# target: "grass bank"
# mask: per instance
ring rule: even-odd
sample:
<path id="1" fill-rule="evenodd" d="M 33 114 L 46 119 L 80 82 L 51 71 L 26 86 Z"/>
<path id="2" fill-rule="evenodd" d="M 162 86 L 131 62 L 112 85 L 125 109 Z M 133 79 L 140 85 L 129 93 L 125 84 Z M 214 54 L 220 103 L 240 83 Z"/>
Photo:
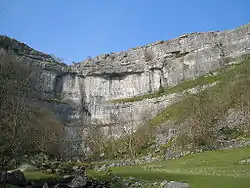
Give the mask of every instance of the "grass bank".
<path id="1" fill-rule="evenodd" d="M 250 146 L 245 148 L 239 148 L 230 150 L 208 151 L 203 153 L 193 154 L 188 155 L 178 159 L 159 162 L 154 163 L 145 165 L 134 166 L 130 167 L 117 167 L 111 168 L 112 172 L 117 175 L 124 177 L 128 177 L 131 176 L 151 182 L 166 180 L 171 181 L 169 180 L 177 181 L 186 182 L 190 184 L 192 188 L 249 188 L 250 182 L 250 164 L 241 165 L 238 162 L 243 159 L 250 158 Z"/>

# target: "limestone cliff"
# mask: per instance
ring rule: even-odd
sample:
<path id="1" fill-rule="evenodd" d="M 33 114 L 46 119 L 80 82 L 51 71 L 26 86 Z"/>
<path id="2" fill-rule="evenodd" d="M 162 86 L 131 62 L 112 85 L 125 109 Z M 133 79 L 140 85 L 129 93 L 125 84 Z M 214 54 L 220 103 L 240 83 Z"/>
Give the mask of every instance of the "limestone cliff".
<path id="1" fill-rule="evenodd" d="M 4 36 L 0 36 L 0 52 L 14 54 L 28 63 L 39 66 L 43 76 L 37 80 L 42 89 L 44 97 L 41 101 L 42 104 L 55 111 L 60 119 L 65 122 L 66 138 L 74 142 L 77 148 L 81 142 L 82 133 L 78 128 L 95 123 L 102 124 L 104 129 L 109 129 L 110 127 L 115 135 L 119 136 L 121 128 L 136 127 L 148 119 L 152 118 L 158 112 L 173 102 L 177 96 L 173 95 L 127 103 L 115 103 L 109 102 L 113 99 L 132 97 L 158 91 L 161 86 L 167 88 L 183 82 L 184 80 L 193 79 L 197 77 L 214 71 L 226 65 L 233 58 L 238 57 L 249 52 L 250 46 L 250 23 L 238 28 L 221 32 L 209 32 L 185 34 L 172 40 L 159 42 L 145 46 L 131 49 L 123 52 L 106 54 L 69 66 L 57 62 L 49 55 L 36 51 L 24 44 Z"/>

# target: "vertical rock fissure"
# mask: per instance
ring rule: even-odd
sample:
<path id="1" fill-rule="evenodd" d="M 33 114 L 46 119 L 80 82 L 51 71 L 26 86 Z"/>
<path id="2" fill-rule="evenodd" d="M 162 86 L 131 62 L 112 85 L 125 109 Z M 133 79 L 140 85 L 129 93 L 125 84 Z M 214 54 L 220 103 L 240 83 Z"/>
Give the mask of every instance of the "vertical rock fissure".
<path id="1" fill-rule="evenodd" d="M 220 56 L 219 60 L 219 64 L 220 68 L 223 67 L 224 63 L 223 58 L 225 57 L 225 53 L 223 47 L 224 49 L 224 46 L 222 42 L 220 41 L 217 43 L 216 44 L 215 48 L 218 48 L 220 52 L 219 55 Z"/>
<path id="2" fill-rule="evenodd" d="M 181 73 L 182 75 L 181 77 L 181 81 L 182 83 L 185 79 L 185 62 L 184 64 L 185 60 L 184 62 L 184 56 L 181 60 L 181 68 L 182 68 Z"/>
<path id="3" fill-rule="evenodd" d="M 58 75 L 55 77 L 53 89 L 54 90 L 53 94 L 54 96 L 52 97 L 56 98 L 60 98 L 61 96 L 61 94 L 63 89 L 62 84 L 61 77 L 62 76 Z"/>
<path id="4" fill-rule="evenodd" d="M 153 74 L 153 70 L 150 70 L 149 75 L 149 91 L 147 92 L 151 93 L 152 91 L 152 80 Z"/>
<path id="5" fill-rule="evenodd" d="M 91 114 L 89 110 L 89 103 L 90 105 L 91 101 L 88 103 L 87 104 L 86 98 L 87 98 L 86 96 L 84 84 L 83 82 L 79 81 L 80 98 L 80 110 L 81 118 L 81 122 L 84 122 L 85 125 L 88 125 L 90 122 L 89 121 L 91 117 Z"/>

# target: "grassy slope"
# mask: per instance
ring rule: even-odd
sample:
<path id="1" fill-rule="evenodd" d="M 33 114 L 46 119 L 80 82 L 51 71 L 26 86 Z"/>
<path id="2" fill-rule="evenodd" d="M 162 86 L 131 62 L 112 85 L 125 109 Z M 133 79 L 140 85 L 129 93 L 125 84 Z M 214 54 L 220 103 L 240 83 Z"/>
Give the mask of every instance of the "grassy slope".
<path id="1" fill-rule="evenodd" d="M 229 98 L 234 98 L 232 93 L 238 90 L 238 85 L 244 88 L 248 88 L 244 83 L 248 76 L 250 71 L 250 59 L 248 56 L 236 61 L 243 63 L 238 64 L 234 64 L 226 67 L 217 72 L 217 74 L 212 76 L 203 76 L 195 80 L 185 82 L 169 90 L 168 92 L 172 92 L 182 91 L 187 89 L 196 85 L 202 85 L 216 81 L 219 83 L 212 87 L 201 93 L 205 93 L 206 97 L 203 107 L 207 105 L 207 110 L 213 111 L 213 108 L 221 108 L 226 111 L 228 107 L 233 107 L 231 103 L 233 101 Z M 134 143 L 136 152 L 140 154 L 149 152 L 148 148 L 150 141 L 146 138 L 150 137 L 153 138 L 154 131 L 154 127 L 172 119 L 180 121 L 184 119 L 190 114 L 186 113 L 198 102 L 199 96 L 195 95 L 190 95 L 183 100 L 179 102 L 169 106 L 160 112 L 153 118 L 149 122 L 147 125 L 143 126 L 140 130 L 136 131 L 132 137 L 134 138 Z M 113 152 L 124 147 L 123 141 L 118 140 L 114 145 Z M 238 84 L 242 82 L 243 80 L 243 84 Z M 146 136 L 145 132 L 149 134 Z M 144 140 L 146 142 L 143 144 Z M 122 150 L 124 151 L 129 149 Z"/>
<path id="2" fill-rule="evenodd" d="M 230 84 L 236 80 L 245 79 L 245 77 L 249 75 L 248 74 L 247 69 L 250 69 L 250 58 L 247 59 L 242 62 L 244 63 L 232 65 L 220 70 L 216 76 L 202 77 L 198 78 L 198 81 L 195 83 L 200 83 L 200 85 L 204 85 L 206 83 L 210 83 L 216 81 L 220 83 L 211 88 L 207 89 L 207 95 L 214 96 L 216 96 L 221 101 L 226 100 L 226 96 L 228 95 L 228 91 L 227 87 L 230 87 Z M 182 101 L 178 103 L 176 103 L 166 108 L 155 116 L 149 123 L 151 125 L 157 125 L 162 123 L 172 118 L 181 118 L 181 117 L 186 109 L 190 106 L 190 102 L 192 102 L 192 97 L 189 97 L 189 98 Z M 183 89 L 180 90 L 184 90 L 187 88 L 186 84 Z M 179 86 L 180 88 L 183 86 Z M 191 85 L 190 83 L 189 86 Z"/>
<path id="3" fill-rule="evenodd" d="M 250 164 L 244 165 L 237 164 L 240 159 L 250 158 L 250 147 L 245 148 L 241 148 L 229 150 L 219 151 L 212 151 L 196 154 L 189 155 L 175 160 L 171 160 L 145 165 L 130 167 L 116 167 L 112 168 L 113 173 L 126 177 L 131 176 L 146 180 L 150 182 L 164 180 L 172 180 L 186 182 L 191 184 L 192 188 L 234 188 L 238 187 L 243 188 L 249 188 L 250 184 Z"/>

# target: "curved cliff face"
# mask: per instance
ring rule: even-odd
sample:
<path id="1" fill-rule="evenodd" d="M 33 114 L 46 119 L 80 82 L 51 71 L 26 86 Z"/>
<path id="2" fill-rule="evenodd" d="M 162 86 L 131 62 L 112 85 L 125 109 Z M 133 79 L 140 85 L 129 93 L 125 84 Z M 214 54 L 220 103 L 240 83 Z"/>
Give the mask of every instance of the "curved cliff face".
<path id="1" fill-rule="evenodd" d="M 174 86 L 186 80 L 194 78 L 216 70 L 227 64 L 230 58 L 237 57 L 249 52 L 250 44 L 250 24 L 228 31 L 220 32 L 210 32 L 186 34 L 172 40 L 159 42 L 145 46 L 118 53 L 105 54 L 74 65 L 70 66 L 56 62 L 51 56 L 36 51 L 26 45 L 5 36 L 0 36 L 0 49 L 5 52 L 15 54 L 26 62 L 39 66 L 43 76 L 37 80 L 43 91 L 44 98 L 43 102 L 57 113 L 59 117 L 65 122 L 67 133 L 67 139 L 74 140 L 78 143 L 81 138 L 81 127 L 97 122 L 106 126 L 112 126 L 112 131 L 119 136 L 119 130 L 121 127 L 141 125 L 146 120 L 153 117 L 159 111 L 174 101 L 172 96 L 150 99 L 132 103 L 116 104 L 109 101 L 112 99 L 131 97 L 157 91 L 161 86 L 166 87 Z"/>
<path id="2" fill-rule="evenodd" d="M 73 70 L 86 77 L 86 82 L 91 86 L 92 94 L 106 98 L 120 98 L 143 94 L 158 90 L 160 85 L 166 87 L 175 85 L 182 82 L 184 80 L 194 78 L 219 68 L 226 63 L 222 60 L 228 57 L 234 57 L 244 53 L 249 46 L 248 34 L 250 25 L 246 25 L 246 26 L 232 30 L 223 32 L 212 32 L 187 34 L 175 39 L 168 41 L 164 41 L 119 53 L 110 54 L 106 54 L 72 66 Z"/>
<path id="3" fill-rule="evenodd" d="M 129 50 L 124 52 L 102 55 L 81 63 L 72 66 L 73 70 L 84 76 L 85 94 L 85 98 L 92 119 L 97 120 L 105 125 L 111 124 L 114 127 L 133 126 L 142 124 L 144 120 L 150 119 L 158 112 L 170 104 L 163 98 L 158 99 L 146 100 L 138 102 L 121 104 L 115 104 L 108 102 L 112 99 L 131 97 L 157 91 L 161 86 L 166 87 L 177 85 L 185 80 L 192 79 L 210 72 L 212 72 L 226 65 L 231 59 L 242 55 L 249 52 L 250 42 L 249 31 L 250 33 L 250 26 L 249 24 L 242 27 L 227 31 L 221 32 L 211 32 L 187 34 L 175 39 L 168 41 L 162 41 L 146 46 Z"/>

